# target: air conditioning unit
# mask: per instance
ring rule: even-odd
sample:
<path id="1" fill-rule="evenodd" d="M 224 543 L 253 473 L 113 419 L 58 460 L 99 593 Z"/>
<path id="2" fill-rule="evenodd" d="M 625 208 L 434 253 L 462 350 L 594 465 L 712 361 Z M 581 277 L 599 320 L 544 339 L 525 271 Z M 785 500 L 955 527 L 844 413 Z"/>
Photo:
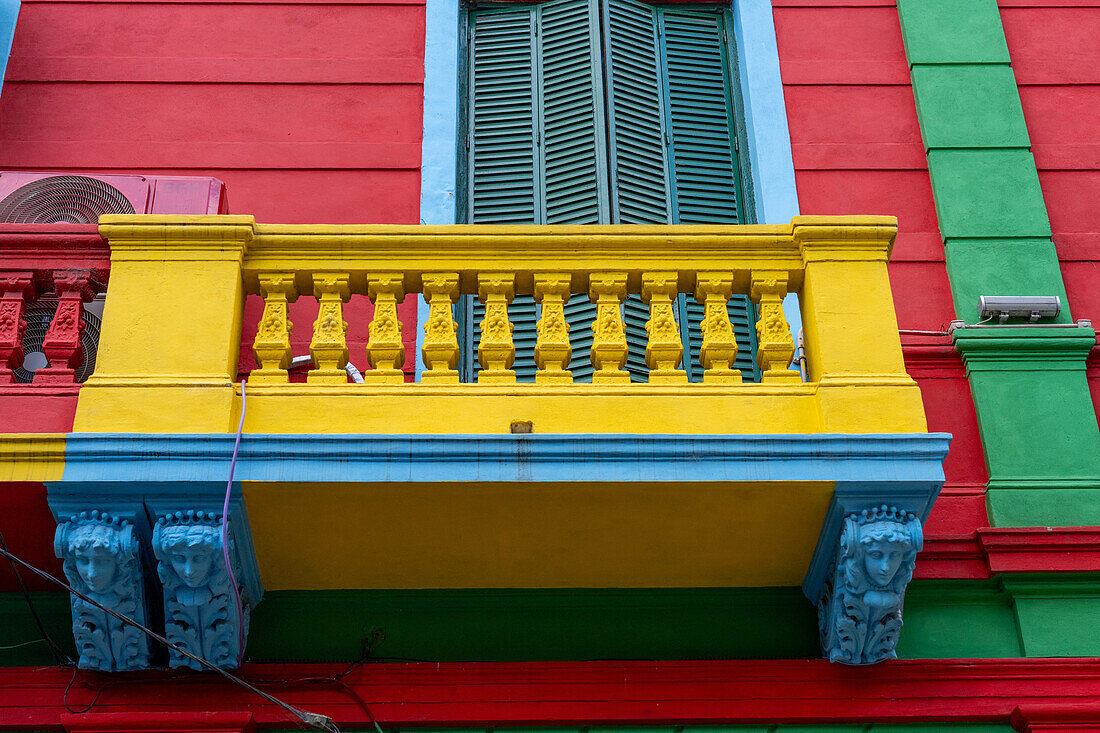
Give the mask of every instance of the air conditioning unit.
<path id="1" fill-rule="evenodd" d="M 96 223 L 102 214 L 225 214 L 229 212 L 225 184 L 216 178 L 202 177 L 80 174 L 0 171 L 0 223 Z"/>
<path id="2" fill-rule="evenodd" d="M 29 224 L 76 223 L 94 224 L 102 214 L 228 214 L 226 187 L 222 181 L 209 177 L 146 176 L 136 175 L 89 175 L 61 173 L 0 171 L 0 222 Z M 56 297 L 44 296 L 30 304 L 24 314 L 26 325 L 23 338 L 24 361 L 14 372 L 16 383 L 30 383 L 37 369 L 47 365 L 41 345 L 58 305 Z M 86 308 L 81 341 L 85 361 L 75 373 L 76 382 L 83 382 L 94 370 L 100 320 Z"/>

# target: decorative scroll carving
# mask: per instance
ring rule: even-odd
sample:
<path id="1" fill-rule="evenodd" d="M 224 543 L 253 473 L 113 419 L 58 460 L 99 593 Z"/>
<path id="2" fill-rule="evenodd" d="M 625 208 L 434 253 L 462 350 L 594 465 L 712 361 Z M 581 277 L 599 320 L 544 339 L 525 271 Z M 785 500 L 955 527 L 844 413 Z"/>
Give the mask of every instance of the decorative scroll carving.
<path id="1" fill-rule="evenodd" d="M 288 302 L 294 302 L 298 296 L 293 273 L 263 273 L 258 276 L 261 294 L 266 301 L 253 348 L 260 368 L 252 371 L 248 379 L 255 383 L 288 383 L 288 370 L 292 357 L 292 352 L 289 337 L 294 325 L 288 319 Z"/>
<path id="2" fill-rule="evenodd" d="M 896 646 L 902 623 L 902 609 L 905 590 L 913 574 L 917 554 L 923 545 L 921 522 L 909 512 L 883 505 L 847 517 L 844 522 L 835 563 L 824 586 L 818 606 L 823 655 L 831 661 L 860 665 L 896 658 Z"/>
<path id="3" fill-rule="evenodd" d="M 374 313 L 369 328 L 369 341 L 366 348 L 368 360 L 373 369 L 363 373 L 364 381 L 372 383 L 404 383 L 404 374 L 400 368 L 406 358 L 397 306 L 404 298 L 403 276 L 397 273 L 371 274 L 368 279 L 368 293 L 374 305 Z"/>
<path id="4" fill-rule="evenodd" d="M 515 372 L 510 369 L 515 357 L 515 349 L 512 336 L 513 326 L 509 320 L 507 307 L 514 295 L 514 279 L 513 275 L 483 274 L 479 276 L 479 296 L 485 307 L 485 314 L 480 324 L 481 335 L 478 350 L 478 356 L 481 367 L 476 380 L 480 383 L 515 383 L 516 379 Z"/>
<path id="5" fill-rule="evenodd" d="M 794 343 L 782 307 L 782 301 L 787 292 L 787 272 L 754 272 L 752 276 L 751 298 L 759 304 L 759 319 L 756 325 L 758 337 L 757 362 L 762 368 L 762 382 L 801 382 L 800 372 L 787 369 L 794 354 Z"/>
<path id="6" fill-rule="evenodd" d="M 626 286 L 627 278 L 625 273 L 595 273 L 590 276 L 590 299 L 597 304 L 597 315 L 592 325 L 593 339 L 591 350 L 591 361 L 595 370 L 593 376 L 593 384 L 628 384 L 630 379 L 629 373 L 623 369 L 628 353 L 628 349 L 622 319 L 621 304 L 627 293 Z"/>
<path id="7" fill-rule="evenodd" d="M 421 372 L 421 383 L 454 384 L 459 383 L 459 372 L 455 369 L 459 356 L 456 330 L 458 325 L 453 316 L 453 305 L 459 294 L 457 273 L 435 273 L 423 275 L 423 291 L 429 305 L 429 313 L 424 328 L 425 335 L 422 350 L 424 361 L 427 369 Z"/>
<path id="8" fill-rule="evenodd" d="M 673 310 L 673 299 L 678 296 L 677 274 L 673 272 L 656 272 L 643 274 L 642 300 L 650 306 L 650 318 L 646 324 L 648 339 L 645 355 L 647 365 L 650 369 L 648 382 L 670 384 L 687 383 L 686 371 L 678 369 L 683 353 L 683 344 Z"/>
<path id="9" fill-rule="evenodd" d="M 319 299 L 319 308 L 309 349 L 316 367 L 307 374 L 307 383 L 347 384 L 347 375 L 344 368 L 348 361 L 348 352 L 345 335 L 349 325 L 342 319 L 342 304 L 350 298 L 348 274 L 318 273 L 313 276 L 315 298 Z"/>
<path id="10" fill-rule="evenodd" d="M 565 320 L 564 307 L 569 300 L 571 279 L 569 275 L 536 273 L 534 277 L 534 298 L 541 306 L 541 314 L 537 329 L 537 339 L 534 354 L 538 370 L 535 377 L 536 384 L 572 384 L 572 372 L 567 369 L 572 353 L 569 337 L 569 325 Z"/>
<path id="11" fill-rule="evenodd" d="M 70 585 L 102 605 L 145 626 L 148 618 L 141 558 L 141 543 L 133 523 L 101 511 L 90 511 L 74 515 L 58 526 L 55 536 L 55 554 L 63 560 L 63 571 Z M 150 663 L 150 651 L 147 636 L 135 627 L 123 623 L 91 604 L 73 595 L 71 599 L 74 638 L 79 654 L 78 666 L 83 669 L 102 671 L 133 671 L 147 668 Z"/>
<path id="12" fill-rule="evenodd" d="M 738 384 L 742 382 L 741 371 L 732 368 L 738 352 L 738 346 L 728 314 L 728 300 L 732 292 L 732 275 L 728 273 L 709 273 L 698 273 L 695 294 L 696 301 L 704 304 L 704 315 L 700 324 L 702 337 L 700 360 L 704 368 L 703 381 L 709 383 Z"/>
<path id="13" fill-rule="evenodd" d="M 26 324 L 23 314 L 26 300 L 34 299 L 36 293 L 33 282 L 33 272 L 7 272 L 0 274 L 0 384 L 10 384 L 14 382 L 13 370 L 21 365 L 24 357 L 22 342 Z"/>
<path id="14" fill-rule="evenodd" d="M 169 513 L 158 520 L 153 531 L 153 550 L 158 562 L 158 573 L 164 592 L 165 634 L 169 640 L 191 653 L 221 668 L 239 667 L 243 652 L 241 640 L 247 636 L 251 601 L 244 586 L 239 586 L 243 615 L 239 614 L 223 555 L 219 516 L 201 510 Z M 169 666 L 201 669 L 198 663 L 175 652 L 169 652 Z M 240 579 L 241 573 L 230 525 L 230 555 L 235 575 Z"/>
<path id="15" fill-rule="evenodd" d="M 83 362 L 84 356 L 80 338 L 84 327 L 83 316 L 83 303 L 94 298 L 95 290 L 89 271 L 57 271 L 53 276 L 56 293 L 58 297 L 58 305 L 43 341 L 42 349 L 48 361 L 48 366 L 37 370 L 33 378 L 34 384 L 72 384 L 75 380 L 75 369 Z"/>

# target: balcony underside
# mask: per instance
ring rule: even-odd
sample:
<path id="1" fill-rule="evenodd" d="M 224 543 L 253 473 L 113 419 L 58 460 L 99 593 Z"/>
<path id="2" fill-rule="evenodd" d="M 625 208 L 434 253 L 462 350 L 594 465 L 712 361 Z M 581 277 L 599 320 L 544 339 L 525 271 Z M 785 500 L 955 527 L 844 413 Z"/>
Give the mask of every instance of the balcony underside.
<path id="1" fill-rule="evenodd" d="M 832 559 L 843 516 L 884 502 L 926 518 L 941 483 L 948 436 L 936 434 L 852 435 L 535 435 L 314 435 L 245 434 L 235 471 L 262 583 L 268 589 L 380 588 L 520 588 L 767 587 L 817 583 Z M 53 508 L 93 501 L 143 505 L 216 499 L 223 493 L 233 446 L 233 435 L 75 434 L 67 436 L 63 480 L 48 483 Z"/>

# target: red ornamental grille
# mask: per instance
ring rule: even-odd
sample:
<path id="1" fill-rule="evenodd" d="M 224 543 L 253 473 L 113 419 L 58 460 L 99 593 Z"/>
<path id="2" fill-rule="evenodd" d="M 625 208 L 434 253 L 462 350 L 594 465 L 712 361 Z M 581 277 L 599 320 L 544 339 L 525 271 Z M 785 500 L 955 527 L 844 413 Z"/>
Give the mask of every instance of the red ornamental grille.
<path id="1" fill-rule="evenodd" d="M 75 176 L 56 176 L 39 179 L 19 188 L 0 202 L 0 221 L 11 223 L 96 223 L 101 214 L 131 214 L 136 213 L 131 203 L 119 190 L 104 182 L 90 177 Z"/>

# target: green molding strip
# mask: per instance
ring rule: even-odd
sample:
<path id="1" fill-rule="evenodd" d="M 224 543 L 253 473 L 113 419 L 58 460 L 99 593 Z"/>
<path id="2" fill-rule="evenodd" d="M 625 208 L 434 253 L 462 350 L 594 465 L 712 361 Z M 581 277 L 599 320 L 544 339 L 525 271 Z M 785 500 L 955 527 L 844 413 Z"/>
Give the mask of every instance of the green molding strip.
<path id="1" fill-rule="evenodd" d="M 562 661 L 604 659 L 802 659 L 819 657 L 816 611 L 797 588 L 756 589 L 542 590 L 304 591 L 270 591 L 253 613 L 246 657 L 251 661 L 322 662 L 358 660 L 367 644 L 378 661 Z M 1083 619 L 1100 618 L 1100 576 L 1088 574 L 1011 574 L 991 580 L 912 581 L 906 597 L 905 624 L 898 648 L 899 657 L 911 659 L 1002 658 L 1029 656 L 1100 656 L 1100 636 Z M 0 647 L 32 642 L 39 636 L 20 593 L 0 593 Z M 73 655 L 67 596 L 57 593 L 35 593 L 35 602 L 53 638 Z M 0 651 L 0 666 L 52 665 L 46 645 L 36 643 Z"/>
<path id="2" fill-rule="evenodd" d="M 1060 295 L 1064 310 L 1053 322 L 1072 323 L 1062 277 L 996 0 L 898 0 L 898 9 L 957 317 L 969 323 L 977 322 L 980 295 Z M 1057 330 L 1014 328 L 955 331 L 955 345 L 966 363 L 990 477 L 987 495 L 990 522 L 995 526 L 1069 526 L 1100 525 L 1100 435 L 1085 376 L 1085 357 L 1096 336 L 1091 329 Z"/>

